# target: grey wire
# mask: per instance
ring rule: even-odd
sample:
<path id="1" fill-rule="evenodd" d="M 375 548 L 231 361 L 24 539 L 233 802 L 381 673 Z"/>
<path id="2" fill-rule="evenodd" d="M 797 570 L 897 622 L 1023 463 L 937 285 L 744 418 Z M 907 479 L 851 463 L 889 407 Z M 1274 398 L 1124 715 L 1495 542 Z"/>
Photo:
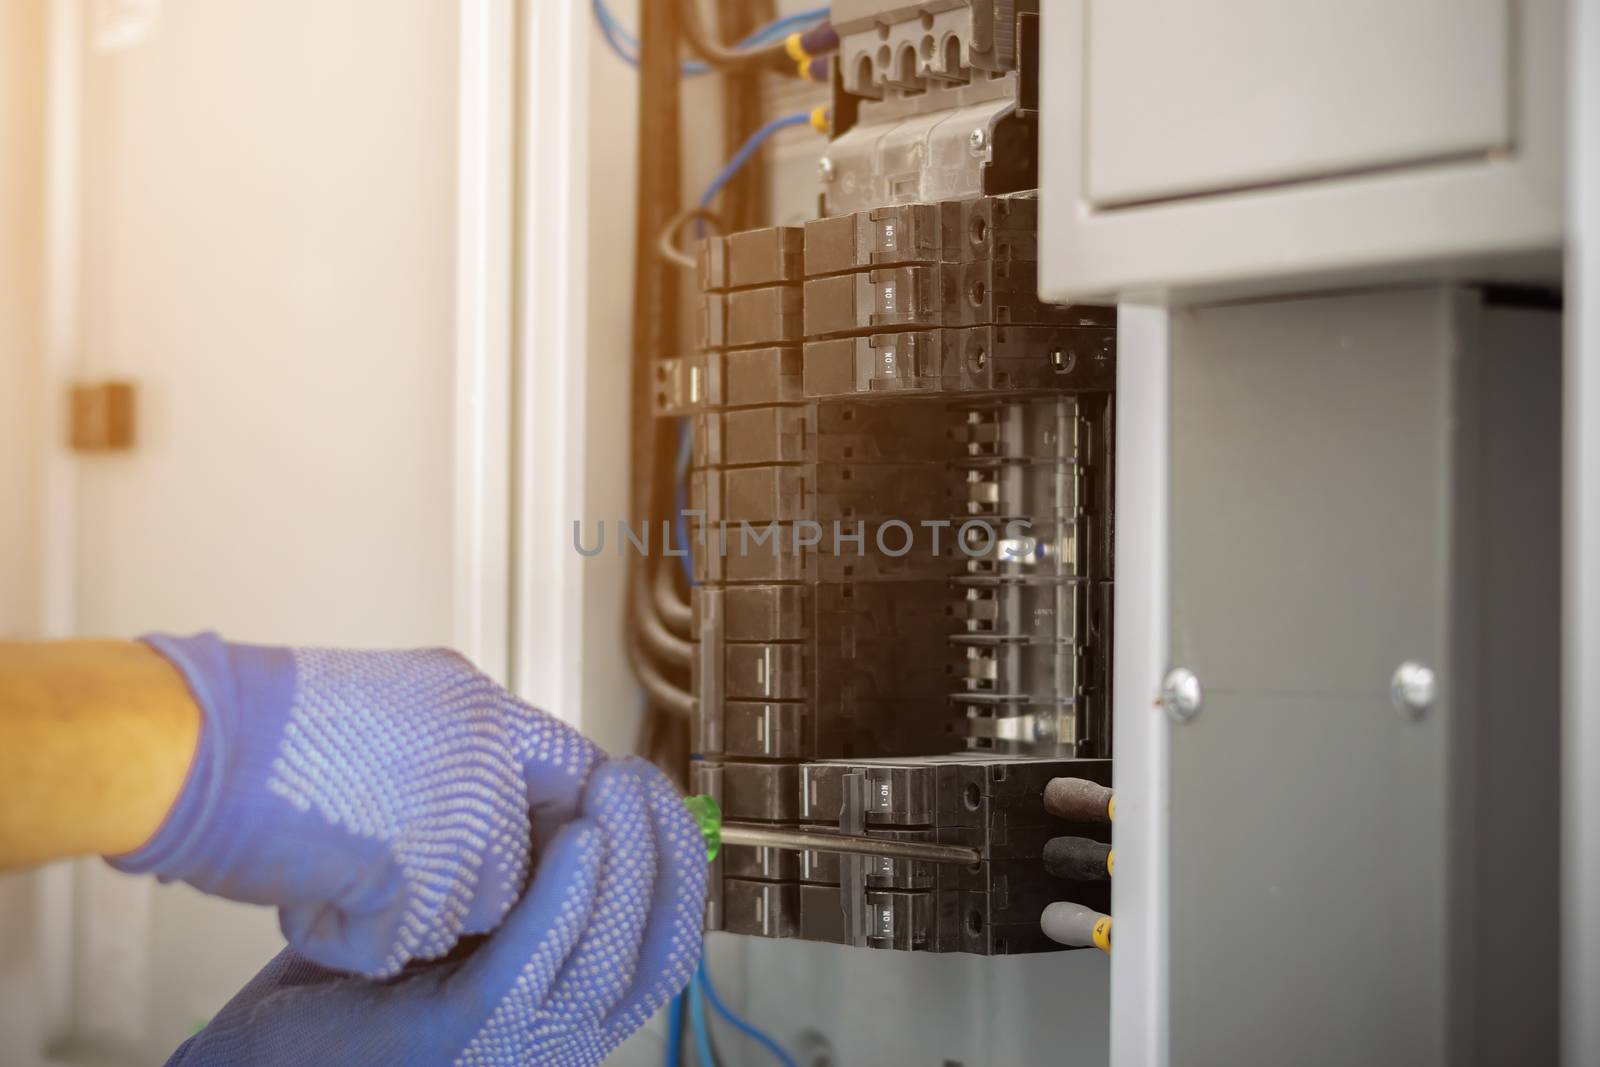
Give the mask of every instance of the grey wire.
<path id="1" fill-rule="evenodd" d="M 715 214 L 703 207 L 691 206 L 674 215 L 660 235 L 658 246 L 659 253 L 669 261 L 682 268 L 693 270 L 696 266 L 695 258 L 678 247 L 675 241 L 678 231 L 686 222 L 697 219 L 705 223 L 715 232 L 720 233 L 723 228 L 721 221 Z"/>
<path id="2" fill-rule="evenodd" d="M 774 60 L 788 60 L 786 41 L 781 39 L 760 47 L 741 49 L 732 49 L 712 39 L 701 20 L 697 0 L 679 0 L 679 27 L 690 50 L 709 65 L 721 70 L 733 70 L 772 67 Z"/>

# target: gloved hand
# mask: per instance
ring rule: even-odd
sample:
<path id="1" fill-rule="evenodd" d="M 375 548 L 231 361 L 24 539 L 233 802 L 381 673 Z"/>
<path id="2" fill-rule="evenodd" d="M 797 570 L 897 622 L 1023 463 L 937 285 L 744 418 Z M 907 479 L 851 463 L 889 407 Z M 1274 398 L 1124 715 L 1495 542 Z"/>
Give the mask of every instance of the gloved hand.
<path id="1" fill-rule="evenodd" d="M 325 967 L 373 976 L 394 975 L 411 959 L 437 959 L 448 953 L 461 935 L 494 930 L 524 888 L 532 856 L 577 812 L 582 788 L 604 753 L 569 726 L 519 701 L 454 653 L 442 650 L 385 652 L 271 648 L 230 644 L 208 634 L 185 638 L 153 636 L 144 640 L 181 671 L 204 715 L 196 756 L 180 798 L 150 843 L 111 862 L 123 871 L 153 873 L 229 899 L 279 906 L 282 931 L 299 956 Z"/>
<path id="2" fill-rule="evenodd" d="M 705 843 L 677 792 L 657 769 L 636 759 L 602 764 L 584 794 L 581 816 L 560 831 L 542 857 L 527 893 L 498 930 L 463 962 L 419 965 L 390 981 L 376 982 L 324 970 L 287 949 L 266 966 L 207 1026 L 174 1054 L 168 1066 L 257 1065 L 460 1065 L 470 1067 L 595 1065 L 685 986 L 699 957 L 706 876 Z"/>

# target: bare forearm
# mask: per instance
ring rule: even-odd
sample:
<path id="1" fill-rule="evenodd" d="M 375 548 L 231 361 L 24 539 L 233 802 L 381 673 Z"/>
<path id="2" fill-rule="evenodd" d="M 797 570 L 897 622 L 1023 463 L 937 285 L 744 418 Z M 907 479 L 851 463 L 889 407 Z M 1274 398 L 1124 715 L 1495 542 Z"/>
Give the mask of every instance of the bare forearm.
<path id="1" fill-rule="evenodd" d="M 117 641 L 70 641 L 49 643 L 0 643 L 0 870 L 78 855 L 117 854 L 135 849 L 155 832 L 183 786 L 198 737 L 200 715 L 178 671 L 143 644 Z"/>

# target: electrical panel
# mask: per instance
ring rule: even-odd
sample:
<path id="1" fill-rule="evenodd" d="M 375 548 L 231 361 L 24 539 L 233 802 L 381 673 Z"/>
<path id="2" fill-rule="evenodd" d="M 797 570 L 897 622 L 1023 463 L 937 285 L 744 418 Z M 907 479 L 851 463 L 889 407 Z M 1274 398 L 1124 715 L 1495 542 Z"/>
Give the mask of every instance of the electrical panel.
<path id="1" fill-rule="evenodd" d="M 1107 911 L 1106 811 L 1063 819 L 1043 799 L 1054 779 L 1109 785 L 1115 338 L 1113 308 L 1043 303 L 1038 296 L 1038 204 L 1032 186 L 1036 14 L 1024 5 L 920 4 L 890 11 L 862 4 L 835 6 L 834 134 L 821 165 L 821 219 L 706 238 L 698 247 L 698 351 L 655 366 L 655 413 L 688 425 L 687 530 L 693 579 L 691 791 L 715 797 L 729 823 L 975 848 L 975 865 L 728 844 L 713 864 L 708 929 L 878 948 L 997 955 L 1061 948 L 1040 926 L 1044 909 L 1061 900 Z M 1069 841 L 1092 857 L 1086 865 L 1046 864 L 1047 844 Z"/>
<path id="2" fill-rule="evenodd" d="M 847 0 L 831 7 L 830 140 L 819 155 L 816 220 L 714 235 L 698 244 L 696 345 L 651 367 L 656 417 L 681 421 L 689 606 L 679 605 L 676 697 L 691 719 L 689 790 L 713 796 L 739 832 L 713 863 L 707 927 L 747 937 L 993 957 L 1108 942 L 1113 897 L 1131 925 L 1109 982 L 1113 1062 L 1242 1062 L 1265 1048 L 1276 1058 L 1498 1062 L 1514 1047 L 1545 1063 L 1554 1031 L 1554 837 L 1528 830 L 1556 793 L 1550 571 L 1479 567 L 1514 557 L 1489 548 L 1554 536 L 1550 419 L 1506 417 L 1511 405 L 1555 402 L 1553 252 L 1560 245 L 1560 4 L 1314 4 L 1288 23 L 1240 1 L 1197 15 L 1158 4 Z M 1109 892 L 1117 449 L 1124 447 L 1122 694 L 1125 879 Z M 742 958 L 856 966 L 820 949 L 743 941 Z M 1510 885 L 1489 858 L 1500 834 L 1534 860 Z M 971 969 L 986 991 L 1004 970 L 975 959 L 899 968 L 906 975 Z M 1377 975 L 1350 934 L 1378 928 L 1397 958 Z M 1523 938 L 1506 938 L 1503 902 L 1537 900 Z M 1081 957 L 1008 962 L 1052 977 L 1097 961 Z M 1067 811 L 1051 790 L 1097 799 Z"/>

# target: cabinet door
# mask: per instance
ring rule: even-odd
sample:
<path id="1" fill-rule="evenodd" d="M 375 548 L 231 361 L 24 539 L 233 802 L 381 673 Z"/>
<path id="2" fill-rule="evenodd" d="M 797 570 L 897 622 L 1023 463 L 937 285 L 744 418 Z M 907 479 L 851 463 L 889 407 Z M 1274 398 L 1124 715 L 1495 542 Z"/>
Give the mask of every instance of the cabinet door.
<path id="1" fill-rule="evenodd" d="M 1224 1064 L 1438 1064 L 1445 1063 L 1450 836 L 1447 769 L 1454 710 L 1446 698 L 1420 718 L 1398 714 L 1387 691 L 1397 664 L 1412 658 L 1446 674 L 1453 294 L 1446 289 L 1418 290 L 1174 312 L 1171 333 L 1170 663 L 1194 670 L 1204 690 L 1201 710 L 1170 730 L 1170 1042 L 1173 1067 Z"/>
<path id="2" fill-rule="evenodd" d="M 1176 1067 L 1228 1064 L 1553 1065 L 1558 1031 L 1560 738 L 1561 320 L 1558 312 L 1461 288 L 1435 287 L 1208 308 L 1174 313 L 1170 332 L 1169 661 L 1200 678 L 1200 710 L 1169 728 L 1168 930 L 1170 1062 Z M 1406 660 L 1432 668 L 1434 691 L 1409 708 L 1389 690 Z"/>
<path id="3" fill-rule="evenodd" d="M 1087 186 L 1096 206 L 1187 196 L 1487 154 L 1512 143 L 1510 0 L 1248 0 L 1090 0 L 1087 33 Z"/>

